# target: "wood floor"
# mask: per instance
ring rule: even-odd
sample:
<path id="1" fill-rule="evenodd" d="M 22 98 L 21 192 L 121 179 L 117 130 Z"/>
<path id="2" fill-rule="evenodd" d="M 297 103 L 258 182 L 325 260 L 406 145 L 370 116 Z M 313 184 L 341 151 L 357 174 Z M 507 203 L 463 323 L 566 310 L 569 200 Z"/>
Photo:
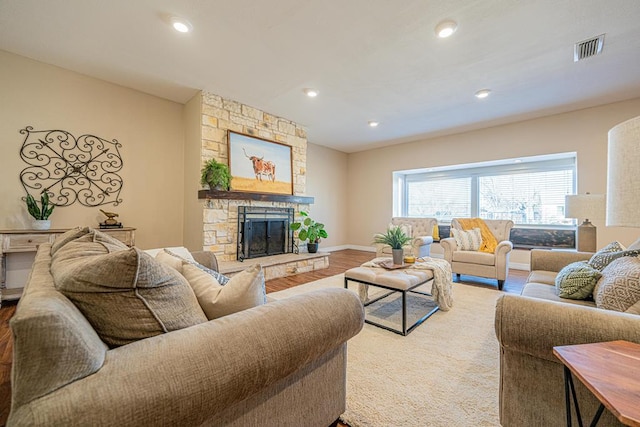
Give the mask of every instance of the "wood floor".
<path id="1" fill-rule="evenodd" d="M 330 256 L 330 268 L 271 280 L 266 283 L 267 292 L 275 292 L 320 279 L 342 273 L 348 269 L 358 266 L 375 257 L 375 253 L 348 249 L 334 252 Z M 10 409 L 11 391 L 10 377 L 13 343 L 8 322 L 15 312 L 16 302 L 3 302 L 0 311 L 0 426 L 5 426 Z M 528 272 L 515 270 L 511 270 L 502 291 L 519 294 L 525 282 Z M 461 281 L 469 285 L 491 288 L 496 288 L 496 280 L 486 280 L 479 278 L 467 276 L 462 276 Z M 338 425 L 345 427 L 342 423 Z"/>

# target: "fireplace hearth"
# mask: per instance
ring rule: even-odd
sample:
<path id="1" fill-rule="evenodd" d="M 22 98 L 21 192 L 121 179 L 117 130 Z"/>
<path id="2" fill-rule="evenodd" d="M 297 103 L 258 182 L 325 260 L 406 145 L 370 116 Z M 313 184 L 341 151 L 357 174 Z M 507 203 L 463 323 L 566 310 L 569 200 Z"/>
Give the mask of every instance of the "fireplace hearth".
<path id="1" fill-rule="evenodd" d="M 241 261 L 248 259 L 294 252 L 293 234 L 289 227 L 294 218 L 294 208 L 259 207 L 249 206 L 238 206 L 238 240 L 237 260 Z"/>

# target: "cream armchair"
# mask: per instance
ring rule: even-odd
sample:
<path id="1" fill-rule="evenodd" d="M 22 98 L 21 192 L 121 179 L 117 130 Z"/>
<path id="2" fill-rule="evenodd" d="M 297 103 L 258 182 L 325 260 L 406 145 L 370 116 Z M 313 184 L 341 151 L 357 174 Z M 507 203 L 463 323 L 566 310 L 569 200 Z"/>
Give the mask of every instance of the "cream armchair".
<path id="1" fill-rule="evenodd" d="M 398 217 L 393 217 L 391 223 L 395 226 L 409 226 L 411 230 L 411 235 L 412 239 L 411 244 L 404 247 L 404 255 L 412 255 L 416 257 L 425 257 L 430 255 L 430 249 L 433 242 L 433 229 L 437 224 L 437 219 L 433 218 L 420 218 Z M 392 255 L 391 246 L 376 244 L 376 255 L 379 257 Z"/>
<path id="2" fill-rule="evenodd" d="M 440 240 L 440 243 L 444 250 L 444 257 L 451 264 L 452 272 L 456 274 L 458 281 L 461 274 L 497 279 L 498 289 L 502 290 L 503 285 L 508 273 L 508 268 L 509 256 L 513 246 L 509 239 L 510 232 L 514 224 L 511 220 L 484 220 L 498 242 L 497 246 L 494 253 L 489 253 L 477 251 L 464 251 L 459 249 L 456 244 L 456 240 L 452 237 Z M 462 229 L 457 219 L 453 219 L 451 223 L 451 228 Z"/>

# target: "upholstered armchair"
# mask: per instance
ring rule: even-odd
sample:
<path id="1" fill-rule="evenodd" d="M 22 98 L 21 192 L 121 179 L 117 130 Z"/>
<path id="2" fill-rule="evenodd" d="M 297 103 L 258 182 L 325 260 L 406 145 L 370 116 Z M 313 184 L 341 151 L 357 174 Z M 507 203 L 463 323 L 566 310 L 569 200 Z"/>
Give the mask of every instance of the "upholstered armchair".
<path id="1" fill-rule="evenodd" d="M 514 224 L 511 220 L 483 220 L 497 241 L 497 245 L 493 253 L 470 250 L 462 250 L 456 243 L 455 238 L 451 237 L 441 240 L 440 242 L 444 250 L 445 259 L 451 264 L 452 272 L 456 274 L 458 281 L 461 274 L 497 279 L 498 289 L 502 290 L 503 285 L 508 273 L 508 268 L 509 256 L 513 246 L 509 239 L 510 232 Z M 451 229 L 464 230 L 457 219 L 453 219 L 451 223 Z"/>
<path id="2" fill-rule="evenodd" d="M 430 249 L 433 242 L 433 232 L 434 226 L 437 226 L 437 219 L 433 218 L 425 218 L 393 217 L 390 225 L 399 226 L 403 226 L 408 229 L 412 238 L 411 243 L 403 248 L 405 255 L 412 255 L 416 257 L 425 257 L 430 255 Z M 391 256 L 391 246 L 376 244 L 376 254 L 378 257 L 387 256 Z"/>

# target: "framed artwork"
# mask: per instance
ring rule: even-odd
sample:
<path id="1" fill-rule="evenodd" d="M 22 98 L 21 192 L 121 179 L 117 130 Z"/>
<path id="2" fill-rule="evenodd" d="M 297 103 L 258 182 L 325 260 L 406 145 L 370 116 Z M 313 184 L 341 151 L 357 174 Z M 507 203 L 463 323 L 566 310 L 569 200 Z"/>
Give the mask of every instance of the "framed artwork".
<path id="1" fill-rule="evenodd" d="M 229 166 L 232 177 L 230 190 L 237 191 L 293 195 L 292 148 L 287 145 L 247 135 L 229 131 L 228 137 Z"/>

